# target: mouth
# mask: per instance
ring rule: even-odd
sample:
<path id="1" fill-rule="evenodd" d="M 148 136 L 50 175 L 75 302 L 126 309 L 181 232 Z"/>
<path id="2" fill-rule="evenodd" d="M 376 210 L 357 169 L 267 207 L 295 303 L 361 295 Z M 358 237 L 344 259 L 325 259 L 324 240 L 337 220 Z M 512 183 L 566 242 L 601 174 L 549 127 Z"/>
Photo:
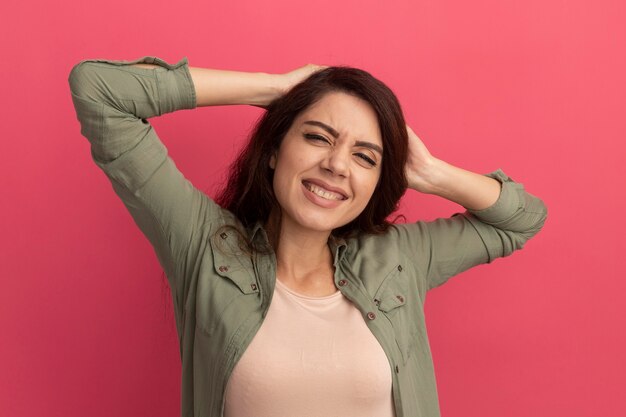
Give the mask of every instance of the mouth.
<path id="1" fill-rule="evenodd" d="M 320 197 L 327 200 L 341 201 L 349 198 L 344 193 L 336 189 L 329 189 L 330 187 L 317 181 L 313 182 L 310 180 L 303 180 L 302 183 L 307 190 Z"/>

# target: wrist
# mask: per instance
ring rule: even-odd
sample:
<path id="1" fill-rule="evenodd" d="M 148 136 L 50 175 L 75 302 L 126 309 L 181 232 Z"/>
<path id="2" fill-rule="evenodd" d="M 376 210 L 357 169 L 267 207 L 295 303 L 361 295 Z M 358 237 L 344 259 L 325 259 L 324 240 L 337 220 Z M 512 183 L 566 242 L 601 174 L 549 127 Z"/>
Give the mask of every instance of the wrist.
<path id="1" fill-rule="evenodd" d="M 430 193 L 454 202 L 469 209 L 477 210 L 481 210 L 492 205 L 500 195 L 501 185 L 499 181 L 481 174 L 475 173 L 452 165 L 444 161 L 435 159 L 430 167 L 428 182 L 428 189 Z"/>
<path id="2" fill-rule="evenodd" d="M 254 73 L 256 88 L 254 93 L 245 104 L 265 108 L 274 100 L 282 95 L 284 91 L 284 84 L 280 78 L 279 74 L 274 74 L 262 72 Z"/>
<path id="3" fill-rule="evenodd" d="M 425 194 L 433 194 L 437 195 L 441 190 L 446 176 L 445 172 L 447 168 L 445 162 L 432 156 L 426 160 L 419 163 L 419 170 L 408 174 L 408 187 Z"/>
<path id="4" fill-rule="evenodd" d="M 288 84 L 283 74 L 279 74 L 271 73 L 273 74 L 268 74 L 269 84 L 272 91 L 276 99 L 287 92 L 288 88 Z"/>
<path id="5" fill-rule="evenodd" d="M 433 158 L 428 167 L 429 168 L 428 175 L 428 181 L 430 193 L 436 195 L 444 197 L 448 194 L 450 186 L 450 181 L 453 177 L 455 167 L 448 163 L 440 159 Z"/>

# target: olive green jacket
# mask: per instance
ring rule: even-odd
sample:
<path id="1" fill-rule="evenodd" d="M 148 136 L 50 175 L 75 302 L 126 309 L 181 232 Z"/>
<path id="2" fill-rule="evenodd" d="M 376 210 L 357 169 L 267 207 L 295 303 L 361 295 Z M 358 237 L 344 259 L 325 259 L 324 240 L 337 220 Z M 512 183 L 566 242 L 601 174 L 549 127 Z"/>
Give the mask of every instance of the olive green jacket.
<path id="1" fill-rule="evenodd" d="M 225 387 L 233 369 L 260 327 L 271 303 L 275 282 L 276 257 L 273 253 L 245 256 L 239 249 L 238 234 L 221 226 L 240 225 L 232 213 L 220 207 L 188 181 L 178 169 L 147 119 L 162 114 L 196 107 L 196 96 L 186 57 L 174 65 L 155 57 L 144 57 L 133 61 L 85 60 L 73 66 L 69 78 L 72 98 L 83 135 L 90 141 L 92 159 L 104 172 L 138 226 L 151 243 L 170 284 L 180 345 L 182 365 L 182 417 L 218 417 L 223 415 Z M 470 210 L 434 221 L 395 225 L 384 235 L 364 235 L 349 240 L 331 239 L 330 244 L 334 257 L 335 283 L 344 296 L 354 303 L 387 355 L 392 375 L 396 417 L 439 417 L 436 383 L 424 318 L 424 304 L 427 291 L 468 268 L 511 254 L 540 230 L 546 218 L 546 207 L 540 199 L 528 193 L 501 170 L 486 174 L 502 183 L 500 198 L 491 206 L 479 211 Z M 262 226 L 258 224 L 244 231 L 253 242 L 267 245 L 267 236 Z M 160 65 L 155 69 L 132 67 L 132 63 L 151 63 Z"/>

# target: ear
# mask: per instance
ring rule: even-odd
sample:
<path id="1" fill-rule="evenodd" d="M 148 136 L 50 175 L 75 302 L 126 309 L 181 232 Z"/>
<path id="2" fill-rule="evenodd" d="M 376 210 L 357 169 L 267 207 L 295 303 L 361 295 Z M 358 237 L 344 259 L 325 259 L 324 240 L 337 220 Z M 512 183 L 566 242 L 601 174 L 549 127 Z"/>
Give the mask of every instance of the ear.
<path id="1" fill-rule="evenodd" d="M 269 165 L 271 169 L 275 169 L 276 163 L 276 153 L 274 152 L 271 156 L 269 161 Z"/>

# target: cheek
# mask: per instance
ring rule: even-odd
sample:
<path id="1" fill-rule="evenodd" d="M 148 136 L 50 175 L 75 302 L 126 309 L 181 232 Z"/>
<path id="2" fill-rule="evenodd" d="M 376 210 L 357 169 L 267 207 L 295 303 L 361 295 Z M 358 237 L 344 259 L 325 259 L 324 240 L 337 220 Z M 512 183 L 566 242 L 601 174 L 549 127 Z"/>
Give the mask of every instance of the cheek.
<path id="1" fill-rule="evenodd" d="M 357 185 L 361 191 L 358 198 L 358 204 L 354 208 L 360 213 L 366 208 L 372 199 L 376 190 L 377 182 L 376 178 L 369 178 L 369 179 L 358 184 Z"/>
<path id="2" fill-rule="evenodd" d="M 379 173 L 376 173 L 365 180 L 363 184 L 363 189 L 367 190 L 366 194 L 369 196 L 368 199 L 369 200 L 376 190 L 380 179 L 380 177 Z"/>
<path id="3" fill-rule="evenodd" d="M 284 177 L 284 176 L 280 170 L 281 169 L 278 169 L 274 171 L 273 182 L 273 188 L 274 194 L 278 200 L 281 200 L 282 196 L 282 191 L 285 190 L 285 185 L 283 181 Z"/>
<path id="4" fill-rule="evenodd" d="M 291 156 L 285 152 L 284 154 L 279 154 L 274 163 L 274 175 L 278 183 L 287 184 L 294 180 L 301 172 L 311 167 L 313 163 L 309 155 L 304 155 L 294 152 Z"/>
<path id="5" fill-rule="evenodd" d="M 291 162 L 284 159 L 278 158 L 275 164 L 273 179 L 273 188 L 274 194 L 281 207 L 286 203 L 286 199 L 292 188 L 292 184 L 296 175 Z"/>

